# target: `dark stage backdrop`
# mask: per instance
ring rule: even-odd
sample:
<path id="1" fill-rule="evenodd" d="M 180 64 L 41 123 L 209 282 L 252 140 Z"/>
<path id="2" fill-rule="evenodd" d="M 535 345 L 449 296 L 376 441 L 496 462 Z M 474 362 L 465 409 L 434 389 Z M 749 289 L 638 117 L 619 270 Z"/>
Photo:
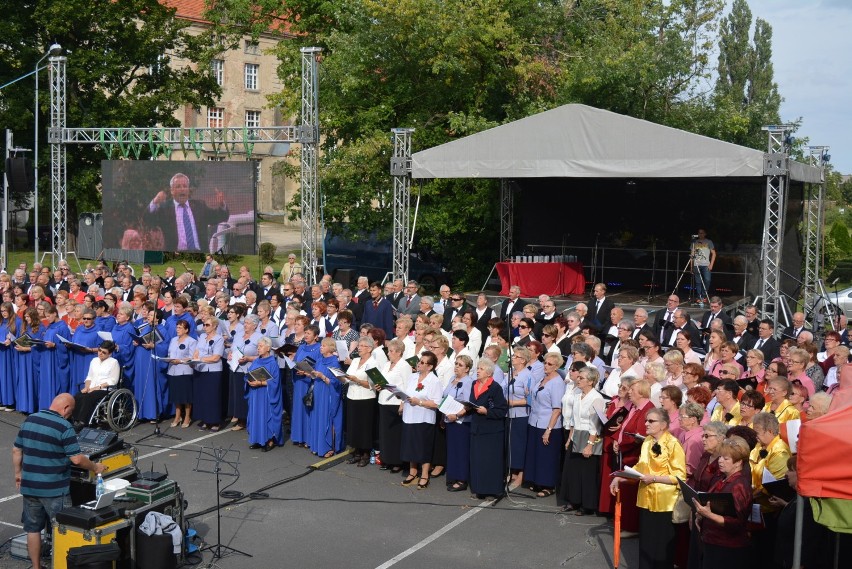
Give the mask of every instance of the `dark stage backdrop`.
<path id="1" fill-rule="evenodd" d="M 256 239 L 255 207 L 256 201 L 255 168 L 252 162 L 200 161 L 162 161 L 121 160 L 102 162 L 103 198 L 103 247 L 130 250 L 177 251 L 178 216 L 170 190 L 170 182 L 176 174 L 184 174 L 189 180 L 189 202 L 196 228 L 199 250 L 203 252 L 215 251 L 223 247 L 231 254 L 254 254 Z M 214 237 L 217 231 L 227 227 L 219 223 L 225 223 L 234 228 L 233 235 Z M 150 205 L 160 191 L 164 199 L 152 212 Z M 219 200 L 224 200 L 224 209 Z"/>
<path id="2" fill-rule="evenodd" d="M 514 179 L 515 198 L 514 253 L 519 254 L 551 255 L 558 254 L 574 255 L 588 267 L 592 264 L 591 246 L 607 247 L 605 265 L 630 268 L 619 274 L 608 270 L 605 281 L 631 288 L 647 289 L 655 251 L 678 250 L 683 252 L 679 259 L 685 260 L 691 237 L 700 226 L 706 229 L 720 256 L 719 270 L 749 273 L 750 282 L 759 281 L 760 257 L 765 210 L 765 179 L 634 179 L 546 179 Z M 801 239 L 797 226 L 801 220 L 803 185 L 795 182 L 791 185 L 785 224 L 785 243 L 782 268 L 797 278 L 801 271 Z M 729 280 L 714 277 L 714 285 L 742 292 L 742 278 Z M 793 292 L 798 285 L 791 277 L 785 277 L 781 288 L 786 292 Z M 665 265 L 658 253 L 655 266 L 659 270 Z M 674 270 L 674 255 L 670 255 L 670 269 Z M 753 283 L 748 292 L 757 292 Z"/>

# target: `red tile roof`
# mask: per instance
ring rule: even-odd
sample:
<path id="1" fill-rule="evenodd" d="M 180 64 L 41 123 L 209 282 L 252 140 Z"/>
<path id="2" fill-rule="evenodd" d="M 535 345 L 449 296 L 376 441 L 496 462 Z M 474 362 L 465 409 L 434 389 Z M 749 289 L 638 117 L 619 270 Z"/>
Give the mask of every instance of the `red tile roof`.
<path id="1" fill-rule="evenodd" d="M 180 19 L 206 24 L 212 23 L 203 16 L 206 9 L 206 4 L 205 0 L 159 0 L 162 5 L 176 9 L 176 16 Z M 287 33 L 289 27 L 286 21 L 280 20 L 274 20 L 270 27 L 270 32 Z"/>

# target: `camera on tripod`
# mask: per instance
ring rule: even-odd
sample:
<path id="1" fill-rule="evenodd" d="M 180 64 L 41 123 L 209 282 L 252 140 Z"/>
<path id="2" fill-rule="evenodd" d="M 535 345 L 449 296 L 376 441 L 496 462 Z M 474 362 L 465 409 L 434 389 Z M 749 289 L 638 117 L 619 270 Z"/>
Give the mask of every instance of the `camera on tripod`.
<path id="1" fill-rule="evenodd" d="M 695 234 L 691 235 L 691 240 L 693 241 L 697 241 L 699 239 L 699 235 L 698 234 Z"/>

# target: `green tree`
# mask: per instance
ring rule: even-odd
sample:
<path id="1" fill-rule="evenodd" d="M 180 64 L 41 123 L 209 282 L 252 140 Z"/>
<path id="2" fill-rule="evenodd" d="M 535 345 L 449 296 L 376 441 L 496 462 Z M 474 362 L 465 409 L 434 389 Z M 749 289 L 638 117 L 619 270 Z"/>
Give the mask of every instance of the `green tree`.
<path id="1" fill-rule="evenodd" d="M 159 125 L 176 126 L 180 124 L 171 114 L 182 105 L 211 105 L 219 90 L 207 69 L 211 45 L 209 38 L 188 33 L 189 22 L 175 18 L 175 10 L 156 0 L 0 0 L 0 9 L 4 14 L 0 28 L 6 49 L 0 50 L 0 83 L 32 71 L 50 44 L 57 42 L 67 51 L 67 126 L 72 127 L 139 127 Z M 106 157 L 103 151 L 92 146 L 68 146 L 68 219 L 76 219 L 75 211 L 100 210 L 100 160 Z M 0 116 L 7 127 L 15 131 L 17 144 L 31 147 L 33 122 L 33 81 L 25 80 L 0 92 Z M 49 91 L 46 71 L 42 72 L 39 97 L 40 135 L 41 188 L 49 188 L 49 150 L 46 143 L 49 120 Z M 49 190 L 41 192 L 43 207 L 49 204 Z M 181 61 L 190 63 L 179 68 L 174 64 Z"/>
<path id="2" fill-rule="evenodd" d="M 713 103 L 720 118 L 709 134 L 728 141 L 760 149 L 766 148 L 766 136 L 760 129 L 767 124 L 777 124 L 780 120 L 780 110 L 781 97 L 775 82 L 772 61 L 772 28 L 767 22 L 759 18 L 755 20 L 754 33 L 751 40 L 749 35 L 752 27 L 752 13 L 746 0 L 734 0 L 731 11 L 722 21 L 720 31 L 718 73 Z"/>
<path id="3" fill-rule="evenodd" d="M 832 225 L 829 231 L 829 234 L 832 239 L 834 244 L 840 249 L 845 256 L 852 255 L 852 238 L 850 238 L 849 231 L 845 224 L 840 220 L 836 220 Z"/>

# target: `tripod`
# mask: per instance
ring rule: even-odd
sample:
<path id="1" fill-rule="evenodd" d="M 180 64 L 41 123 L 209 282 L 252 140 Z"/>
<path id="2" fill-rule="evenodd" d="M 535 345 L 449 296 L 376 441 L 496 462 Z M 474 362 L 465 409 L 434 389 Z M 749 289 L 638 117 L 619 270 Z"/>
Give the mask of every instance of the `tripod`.
<path id="1" fill-rule="evenodd" d="M 237 554 L 253 558 L 252 554 L 221 544 L 221 495 L 220 484 L 222 475 L 239 477 L 238 467 L 239 463 L 239 451 L 234 451 L 231 445 L 227 450 L 220 447 L 202 447 L 196 458 L 196 466 L 193 470 L 197 472 L 216 474 L 216 489 L 217 503 L 216 507 L 217 523 L 217 541 L 215 545 L 211 544 L 202 548 L 201 552 L 209 550 L 214 554 L 207 567 L 212 567 L 215 561 L 229 554 Z M 224 458 L 230 453 L 236 454 L 236 460 L 228 461 Z M 205 463 L 212 463 L 212 470 L 206 470 L 201 467 Z M 223 465 L 228 467 L 227 471 L 223 470 Z"/>
<path id="2" fill-rule="evenodd" d="M 174 440 L 181 440 L 181 438 L 176 436 L 165 433 L 160 430 L 160 425 L 162 409 L 160 408 L 161 399 L 157 383 L 157 371 L 155 366 L 158 365 L 159 360 L 154 359 L 154 355 L 153 351 L 151 355 L 152 361 L 150 372 L 153 376 L 150 383 L 154 388 L 154 395 L 156 419 L 154 431 L 138 440 L 137 443 L 141 443 L 150 438 L 166 438 Z M 157 317 L 155 311 L 154 319 L 152 323 L 152 332 L 154 332 L 153 340 L 156 346 L 156 335 Z M 146 391 L 147 389 L 149 384 L 146 384 Z"/>
<path id="3" fill-rule="evenodd" d="M 697 302 L 700 306 L 703 306 L 703 299 L 699 298 L 696 298 L 696 275 L 702 286 L 705 293 L 710 294 L 699 270 L 698 272 L 693 265 L 695 255 L 691 253 L 688 259 L 682 270 L 671 294 L 676 294 L 678 289 L 685 274 L 689 271 L 691 274 L 691 279 L 690 302 L 695 303 Z"/>

